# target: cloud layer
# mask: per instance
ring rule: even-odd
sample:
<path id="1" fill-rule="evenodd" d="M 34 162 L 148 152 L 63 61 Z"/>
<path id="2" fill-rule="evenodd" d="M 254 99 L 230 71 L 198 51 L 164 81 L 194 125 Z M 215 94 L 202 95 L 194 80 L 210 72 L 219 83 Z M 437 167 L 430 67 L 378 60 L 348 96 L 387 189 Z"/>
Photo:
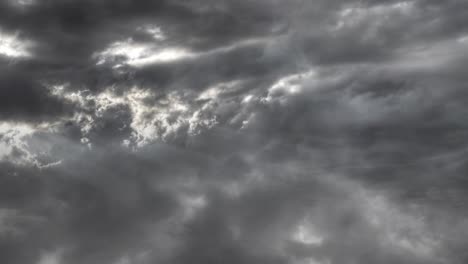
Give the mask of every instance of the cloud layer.
<path id="1" fill-rule="evenodd" d="M 432 263 L 462 264 L 468 262 L 467 153 L 468 139 L 466 69 L 468 65 L 468 2 L 456 0 L 362 1 L 321 0 L 159 1 L 99 0 L 8 0 L 0 2 L 0 263 L 12 264 L 289 263 L 293 264 Z"/>

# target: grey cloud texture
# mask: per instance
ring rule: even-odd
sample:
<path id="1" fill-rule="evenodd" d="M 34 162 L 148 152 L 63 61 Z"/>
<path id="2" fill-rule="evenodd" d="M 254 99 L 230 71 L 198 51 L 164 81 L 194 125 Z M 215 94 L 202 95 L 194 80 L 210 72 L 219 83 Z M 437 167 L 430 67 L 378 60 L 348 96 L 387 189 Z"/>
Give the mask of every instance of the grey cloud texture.
<path id="1" fill-rule="evenodd" d="M 468 47 L 468 4 L 459 0 L 363 1 L 280 1 L 272 0 L 210 1 L 10 0 L 0 2 L 0 215 L 0 263 L 25 264 L 282 263 L 292 264 L 433 263 L 462 264 L 467 262 L 467 146 L 468 124 L 466 120 Z"/>

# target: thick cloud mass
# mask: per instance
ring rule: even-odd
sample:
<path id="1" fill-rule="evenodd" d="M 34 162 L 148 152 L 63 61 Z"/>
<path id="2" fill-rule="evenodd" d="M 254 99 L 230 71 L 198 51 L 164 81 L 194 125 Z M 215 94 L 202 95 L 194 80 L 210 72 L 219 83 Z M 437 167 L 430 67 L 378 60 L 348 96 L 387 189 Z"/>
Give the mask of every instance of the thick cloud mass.
<path id="1" fill-rule="evenodd" d="M 210 263 L 245 264 L 377 264 L 381 263 L 468 264 L 468 159 L 468 74 L 468 2 L 463 0 L 354 1 L 334 0 L 206 0 L 202 1 L 58 0 L 2 0 L 0 6 L 0 264 L 177 264 Z"/>

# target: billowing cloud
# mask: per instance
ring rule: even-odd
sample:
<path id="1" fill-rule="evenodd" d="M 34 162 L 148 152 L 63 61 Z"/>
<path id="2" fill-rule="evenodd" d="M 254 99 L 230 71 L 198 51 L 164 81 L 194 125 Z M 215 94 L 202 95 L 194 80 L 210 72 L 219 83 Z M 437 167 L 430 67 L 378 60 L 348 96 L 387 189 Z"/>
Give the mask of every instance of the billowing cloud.
<path id="1" fill-rule="evenodd" d="M 455 0 L 278 1 L 274 0 L 172 1 L 10 0 L 0 3 L 0 262 L 10 264 L 278 263 L 307 264 L 378 263 L 466 263 L 468 242 L 467 169 L 468 98 L 466 69 L 468 65 L 468 3 Z"/>

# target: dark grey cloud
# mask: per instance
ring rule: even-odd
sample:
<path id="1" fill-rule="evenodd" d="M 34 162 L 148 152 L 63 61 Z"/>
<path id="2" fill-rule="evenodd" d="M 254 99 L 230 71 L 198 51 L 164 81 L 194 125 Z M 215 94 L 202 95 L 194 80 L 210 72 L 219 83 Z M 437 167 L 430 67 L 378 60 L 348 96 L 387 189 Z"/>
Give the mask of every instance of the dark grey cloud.
<path id="1" fill-rule="evenodd" d="M 21 121 L 41 121 L 59 118 L 65 115 L 70 115 L 74 106 L 68 102 L 55 97 L 50 92 L 47 88 L 32 78 L 32 76 L 18 74 L 7 70 L 7 71 L 1 74 L 0 79 L 0 113 L 0 119 L 4 120 Z"/>
<path id="2" fill-rule="evenodd" d="M 42 264 L 257 263 L 325 264 L 358 263 L 465 263 L 467 259 L 467 172 L 466 69 L 468 62 L 467 3 L 458 0 L 360 1 L 280 1 L 274 0 L 210 1 L 100 1 L 8 0 L 0 3 L 0 202 L 0 263 Z"/>

